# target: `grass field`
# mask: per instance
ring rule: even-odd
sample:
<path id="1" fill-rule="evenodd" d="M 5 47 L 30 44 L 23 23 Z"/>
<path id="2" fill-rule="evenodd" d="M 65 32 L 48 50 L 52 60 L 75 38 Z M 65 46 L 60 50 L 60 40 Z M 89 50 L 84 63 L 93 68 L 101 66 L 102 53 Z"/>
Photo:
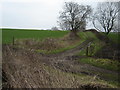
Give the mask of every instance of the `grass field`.
<path id="1" fill-rule="evenodd" d="M 13 37 L 16 39 L 21 39 L 30 38 L 41 39 L 39 40 L 49 37 L 57 38 L 62 37 L 68 33 L 68 31 L 57 31 L 43 30 L 31 30 L 27 29 L 29 30 L 25 29 L 2 29 L 2 39 L 3 43 L 7 44 L 5 43 L 11 43 L 13 39 Z M 113 41 L 113 42 L 118 43 L 120 44 L 120 38 L 119 40 L 120 34 L 112 32 L 107 36 Z M 96 39 L 95 35 L 92 33 L 88 32 L 86 33 L 83 32 L 79 33 L 79 34 L 82 39 L 86 39 L 88 36 L 88 38 L 91 37 L 95 39 Z"/>
<path id="2" fill-rule="evenodd" d="M 56 38 L 63 37 L 66 33 L 67 35 L 68 31 L 57 31 L 43 30 L 33 30 L 19 29 L 2 29 L 2 43 L 7 44 L 7 43 L 11 43 L 13 39 L 13 37 L 16 39 L 20 39 L 31 38 L 40 39 L 40 40 L 48 37 L 52 37 Z"/>

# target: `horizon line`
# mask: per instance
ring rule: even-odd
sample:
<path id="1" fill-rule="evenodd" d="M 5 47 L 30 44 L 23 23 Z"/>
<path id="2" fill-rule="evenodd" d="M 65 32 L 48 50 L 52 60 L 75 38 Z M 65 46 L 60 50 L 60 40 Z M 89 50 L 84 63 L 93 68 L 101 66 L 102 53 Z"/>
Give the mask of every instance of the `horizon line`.
<path id="1" fill-rule="evenodd" d="M 50 29 L 46 29 L 42 28 L 44 29 L 40 28 L 27 28 L 15 27 L 0 27 L 2 29 L 7 29 L 5 28 L 10 29 L 30 29 L 43 30 L 52 30 Z"/>

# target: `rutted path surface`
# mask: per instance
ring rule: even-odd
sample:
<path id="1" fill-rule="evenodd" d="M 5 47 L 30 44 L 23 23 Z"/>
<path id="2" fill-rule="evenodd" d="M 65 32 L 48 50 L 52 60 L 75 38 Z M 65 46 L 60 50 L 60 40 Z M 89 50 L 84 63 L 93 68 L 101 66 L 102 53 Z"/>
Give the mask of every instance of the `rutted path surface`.
<path id="1" fill-rule="evenodd" d="M 56 54 L 50 55 L 42 55 L 38 53 L 35 53 L 31 51 L 24 51 L 20 49 L 16 49 L 11 46 L 7 46 L 3 47 L 3 69 L 5 73 L 7 78 L 8 78 L 9 83 L 15 87 L 35 87 L 43 87 L 47 86 L 44 84 L 50 85 L 50 83 L 49 82 L 43 83 L 43 81 L 40 82 L 41 78 L 44 78 L 40 76 L 46 71 L 41 72 L 41 68 L 42 68 L 39 62 L 43 62 L 43 64 L 59 69 L 62 71 L 72 73 L 78 74 L 80 73 L 88 75 L 98 75 L 96 76 L 107 80 L 107 77 L 105 77 L 101 76 L 101 73 L 107 74 L 111 74 L 115 76 L 117 76 L 117 72 L 112 71 L 103 69 L 101 68 L 95 67 L 87 64 L 83 64 L 77 61 L 77 59 L 82 58 L 82 55 L 81 57 L 75 56 L 76 54 L 88 46 L 91 41 L 92 43 L 92 40 L 87 40 L 75 48 L 68 50 L 67 51 Z M 45 76 L 45 78 L 49 78 L 49 76 Z M 11 76 L 12 75 L 14 76 Z"/>
<path id="2" fill-rule="evenodd" d="M 81 50 L 87 47 L 89 44 L 90 43 L 94 40 L 90 39 L 85 41 L 75 48 L 65 51 L 60 53 L 49 55 L 48 56 L 56 58 L 55 57 L 63 58 L 68 56 L 72 56 L 75 55 L 81 51 L 79 50 Z"/>
<path id="3" fill-rule="evenodd" d="M 87 64 L 85 64 L 81 63 L 77 60 L 86 56 L 76 56 L 77 52 L 78 53 L 89 45 L 89 42 L 90 44 L 93 40 L 90 39 L 85 41 L 84 42 L 75 48 L 68 50 L 64 52 L 51 55 L 48 55 L 47 57 L 48 59 L 43 60 L 45 61 L 47 60 L 48 65 L 54 66 L 59 69 L 63 71 L 68 72 L 79 74 L 80 73 L 88 75 L 93 75 L 93 76 L 95 75 L 100 78 L 107 80 L 111 79 L 106 77 L 108 76 L 101 75 L 103 74 L 112 75 L 116 77 L 118 76 L 118 72 L 112 71 L 97 67 Z M 46 59 L 46 56 L 45 57 Z"/>

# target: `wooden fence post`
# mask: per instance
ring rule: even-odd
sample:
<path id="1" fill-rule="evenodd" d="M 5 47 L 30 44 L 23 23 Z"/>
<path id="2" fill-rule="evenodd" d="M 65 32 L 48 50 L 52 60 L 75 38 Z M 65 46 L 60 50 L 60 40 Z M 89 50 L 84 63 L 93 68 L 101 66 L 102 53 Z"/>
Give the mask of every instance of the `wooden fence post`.
<path id="1" fill-rule="evenodd" d="M 86 52 L 86 56 L 88 56 L 88 47 L 87 45 Z"/>
<path id="2" fill-rule="evenodd" d="M 13 35 L 13 46 L 15 43 L 15 39 Z"/>
<path id="3" fill-rule="evenodd" d="M 90 42 L 87 47 L 86 50 L 86 56 L 89 56 L 89 48 L 91 44 L 91 42 Z"/>

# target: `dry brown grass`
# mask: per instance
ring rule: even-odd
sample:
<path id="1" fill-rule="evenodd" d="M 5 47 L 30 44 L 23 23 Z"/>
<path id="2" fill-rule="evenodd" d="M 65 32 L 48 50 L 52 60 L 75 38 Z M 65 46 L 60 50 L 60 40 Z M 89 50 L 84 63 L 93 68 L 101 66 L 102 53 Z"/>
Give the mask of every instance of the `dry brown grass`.
<path id="1" fill-rule="evenodd" d="M 64 38 L 56 38 L 58 39 L 52 38 L 47 38 L 40 41 L 39 40 L 31 39 L 18 39 L 15 41 L 16 45 L 22 47 L 26 49 L 33 49 L 34 51 L 37 50 L 44 50 L 49 51 L 56 50 L 69 47 L 77 44 L 80 42 L 80 39 L 72 40 L 66 39 L 66 37 L 62 37 Z"/>
<path id="2" fill-rule="evenodd" d="M 63 45 L 61 44 L 59 39 L 48 38 L 44 40 L 43 40 L 40 45 L 40 48 L 38 49 L 49 50 L 47 51 L 51 50 L 63 48 Z"/>
<path id="3" fill-rule="evenodd" d="M 48 58 L 46 58 L 42 57 L 42 55 L 34 53 L 34 52 L 24 50 L 20 49 L 16 49 L 12 46 L 4 46 L 3 49 L 3 69 L 7 78 L 7 85 L 9 85 L 9 87 L 16 88 L 78 88 L 82 87 L 83 88 L 87 86 L 94 87 L 92 86 L 101 87 L 116 87 L 114 86 L 113 86 L 104 81 L 100 80 L 90 76 L 79 75 L 79 76 L 74 74 L 63 72 L 62 71 L 57 69 L 53 66 L 54 67 L 46 66 L 48 65 L 44 63 L 44 60 Z"/>

